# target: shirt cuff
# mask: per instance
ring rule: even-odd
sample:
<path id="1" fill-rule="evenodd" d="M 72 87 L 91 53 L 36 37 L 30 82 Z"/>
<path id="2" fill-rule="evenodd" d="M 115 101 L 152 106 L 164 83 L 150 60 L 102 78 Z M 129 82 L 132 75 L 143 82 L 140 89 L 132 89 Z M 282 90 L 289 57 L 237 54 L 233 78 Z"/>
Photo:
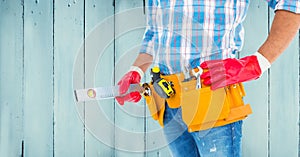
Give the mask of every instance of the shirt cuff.
<path id="1" fill-rule="evenodd" d="M 131 66 L 129 70 L 129 71 L 133 71 L 137 72 L 140 76 L 142 79 L 144 75 L 144 72 L 141 70 L 143 69 L 141 69 L 137 66 Z"/>
<path id="2" fill-rule="evenodd" d="M 269 61 L 260 53 L 259 52 L 255 52 L 254 55 L 255 56 L 257 57 L 258 62 L 261 69 L 261 73 L 263 74 L 267 69 L 271 67 L 271 65 Z"/>

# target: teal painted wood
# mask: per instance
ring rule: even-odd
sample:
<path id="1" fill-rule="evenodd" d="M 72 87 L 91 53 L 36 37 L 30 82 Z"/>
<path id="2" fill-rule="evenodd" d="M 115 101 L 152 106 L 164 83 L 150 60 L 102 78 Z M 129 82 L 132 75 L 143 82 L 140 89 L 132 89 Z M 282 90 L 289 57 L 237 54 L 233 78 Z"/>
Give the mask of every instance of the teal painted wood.
<path id="1" fill-rule="evenodd" d="M 53 3 L 48 1 L 34 1 L 24 0 L 24 6 L 25 10 L 24 15 L 24 65 L 25 76 L 24 79 L 25 86 L 24 101 L 24 135 L 25 157 L 42 157 L 53 156 L 53 82 L 53 36 L 52 32 L 53 28 Z"/>
<path id="2" fill-rule="evenodd" d="M 243 133 L 242 145 L 243 149 L 243 156 L 248 157 L 253 157 L 255 156 L 259 157 L 268 156 L 268 93 L 268 74 L 269 73 L 265 72 L 262 77 L 257 80 L 245 83 L 246 96 L 244 100 L 245 102 L 250 104 L 252 108 L 253 112 L 244 122 Z M 258 0 L 251 1 L 247 17 L 246 17 L 244 25 L 245 27 L 245 43 L 241 55 L 242 56 L 250 55 L 257 51 L 266 38 L 268 34 L 268 7 L 266 2 Z"/>
<path id="3" fill-rule="evenodd" d="M 77 58 L 83 62 L 82 56 L 78 56 L 78 50 L 83 42 L 84 36 L 84 1 L 64 1 L 56 0 L 55 3 L 54 41 L 55 48 L 54 53 L 54 94 L 54 118 L 55 116 L 54 125 L 54 156 L 57 157 L 84 157 L 84 131 L 83 122 L 80 118 L 79 113 L 83 113 L 83 105 L 75 103 L 73 91 L 73 80 L 76 85 L 80 84 L 83 88 L 83 73 L 72 74 L 83 70 L 83 63 L 79 69 L 74 65 Z"/>
<path id="4" fill-rule="evenodd" d="M 53 6 L 52 2 L 25 0 L 24 29 L 22 18 L 22 3 L 18 1 L 9 1 L 5 0 L 0 2 L 0 94 L 0 156 L 21 156 L 22 139 L 24 139 L 25 156 L 88 156 L 171 156 L 166 146 L 154 151 L 136 153 L 131 150 L 135 148 L 148 150 L 151 146 L 152 139 L 149 133 L 159 127 L 156 122 L 152 120 L 143 101 L 136 105 L 128 103 L 124 106 L 114 105 L 114 100 L 99 101 L 95 103 L 78 104 L 74 103 L 72 83 L 74 88 L 113 85 L 128 69 L 137 54 L 138 49 L 144 29 L 140 28 L 135 28 L 123 34 L 120 33 L 138 22 L 145 23 L 144 15 L 138 13 L 121 16 L 116 15 L 116 72 L 116 80 L 113 76 L 114 54 L 114 42 L 106 40 L 114 37 L 114 20 L 109 20 L 104 24 L 102 34 L 88 35 L 98 23 L 113 14 L 111 4 L 106 2 L 89 0 L 85 0 L 85 18 L 84 15 L 84 1 L 55 1 L 54 34 L 53 33 Z M 299 39 L 297 38 L 289 48 L 272 66 L 270 76 L 266 73 L 259 80 L 245 83 L 247 94 L 245 102 L 250 103 L 254 112 L 248 119 L 244 121 L 243 156 L 298 156 L 299 128 L 298 124 L 299 116 Z M 268 30 L 267 4 L 263 1 L 254 0 L 251 4 L 245 24 L 246 34 L 245 46 L 241 55 L 245 56 L 254 52 L 266 38 Z M 117 1 L 117 11 L 119 12 L 142 5 L 142 1 Z M 84 36 L 84 23 L 85 19 L 86 37 L 95 42 L 86 44 L 85 55 L 83 49 L 77 53 Z M 107 119 L 100 117 L 99 109 L 104 112 Z M 104 56 L 99 59 L 99 54 L 105 46 Z M 132 138 L 126 136 L 128 132 L 138 136 Z M 82 120 L 86 122 L 86 130 L 83 125 Z M 78 59 L 78 64 L 73 65 L 75 60 Z M 125 134 L 117 129 L 126 130 Z M 270 82 L 270 93 L 268 93 L 268 86 Z M 88 44 L 97 45 L 93 48 Z M 23 28 L 25 33 L 23 42 Z M 24 45 L 24 59 L 23 56 L 23 43 Z M 10 99 L 13 94 L 15 99 Z M 282 75 L 283 69 L 286 75 Z M 281 81 L 285 81 L 284 86 Z M 123 148 L 127 150 L 118 150 Z"/>
<path id="5" fill-rule="evenodd" d="M 0 1 L 0 47 L 0 156 L 5 157 L 11 157 L 20 156 L 22 153 L 23 125 L 23 75 L 24 77 L 23 70 L 23 21 L 22 16 L 23 12 L 23 8 L 22 4 L 20 0 L 15 0 L 11 1 Z"/>
<path id="6" fill-rule="evenodd" d="M 107 2 L 106 0 L 85 0 L 85 31 L 86 35 L 85 46 L 85 73 L 85 86 L 88 87 L 110 86 L 114 85 L 114 78 L 113 74 L 114 68 L 114 45 L 113 41 L 114 33 L 114 22 L 113 13 L 114 9 L 112 1 Z M 90 157 L 114 156 L 114 98 L 109 100 L 103 100 L 96 102 L 90 102 L 86 103 L 85 114 L 86 133 L 85 134 L 85 156 Z"/>
<path id="7" fill-rule="evenodd" d="M 271 68 L 270 83 L 270 145 L 270 156 L 274 157 L 289 156 L 299 156 L 298 152 L 299 146 L 299 45 L 299 34 L 297 34 L 295 39 L 288 48 L 273 64 Z M 274 15 L 272 10 L 270 17 L 270 21 L 272 21 Z"/>
<path id="8" fill-rule="evenodd" d="M 138 54 L 139 48 L 143 34 L 145 28 L 139 28 L 144 26 L 144 17 L 142 9 L 135 9 L 142 6 L 142 1 L 138 0 L 116 0 L 115 31 L 116 37 L 115 42 L 116 64 L 115 68 L 116 80 L 117 81 L 127 72 Z M 137 157 L 144 156 L 145 144 L 145 121 L 144 117 L 145 109 L 145 105 L 143 105 L 143 101 L 136 104 L 132 103 L 127 103 L 123 106 L 116 104 L 115 115 L 115 123 L 116 127 L 115 138 L 116 156 L 120 156 L 124 157 L 128 156 L 133 157 Z"/>

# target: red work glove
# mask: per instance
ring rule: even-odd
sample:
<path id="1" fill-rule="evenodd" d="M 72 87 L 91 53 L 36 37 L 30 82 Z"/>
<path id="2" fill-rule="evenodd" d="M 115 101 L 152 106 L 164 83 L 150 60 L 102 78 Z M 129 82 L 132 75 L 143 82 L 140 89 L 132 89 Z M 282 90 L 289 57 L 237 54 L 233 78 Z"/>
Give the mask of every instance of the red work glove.
<path id="1" fill-rule="evenodd" d="M 130 72 L 126 73 L 118 83 L 119 87 L 119 91 L 121 95 L 125 94 L 129 88 L 130 84 L 135 84 L 140 83 L 141 78 L 142 78 L 144 73 L 143 72 L 139 67 L 133 66 L 132 66 L 129 71 Z M 139 92 L 132 92 L 120 97 L 116 97 L 116 99 L 120 105 L 124 105 L 125 100 L 126 101 L 131 102 L 138 102 L 141 98 L 141 96 Z"/>
<path id="2" fill-rule="evenodd" d="M 213 90 L 230 85 L 237 83 L 253 80 L 259 78 L 262 74 L 265 71 L 271 66 L 269 62 L 264 56 L 257 52 L 254 55 L 248 56 L 240 59 L 230 58 L 222 60 L 215 60 L 207 61 L 203 62 L 200 66 L 205 71 L 206 68 L 208 70 L 200 75 L 201 79 L 204 79 L 203 83 L 206 85 L 211 85 L 211 89 Z"/>

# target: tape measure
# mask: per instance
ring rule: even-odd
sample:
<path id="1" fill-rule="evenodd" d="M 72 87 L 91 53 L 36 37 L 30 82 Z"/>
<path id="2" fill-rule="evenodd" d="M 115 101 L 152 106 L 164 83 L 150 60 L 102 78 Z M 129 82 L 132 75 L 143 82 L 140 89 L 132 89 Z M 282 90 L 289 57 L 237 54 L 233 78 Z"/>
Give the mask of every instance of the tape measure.
<path id="1" fill-rule="evenodd" d="M 162 97 L 162 98 L 166 98 L 166 99 L 171 97 L 175 94 L 175 90 L 174 92 L 172 82 L 168 82 L 168 81 L 160 77 L 160 69 L 157 67 L 155 67 L 151 69 L 151 73 L 152 83 L 154 88 L 158 95 Z"/>

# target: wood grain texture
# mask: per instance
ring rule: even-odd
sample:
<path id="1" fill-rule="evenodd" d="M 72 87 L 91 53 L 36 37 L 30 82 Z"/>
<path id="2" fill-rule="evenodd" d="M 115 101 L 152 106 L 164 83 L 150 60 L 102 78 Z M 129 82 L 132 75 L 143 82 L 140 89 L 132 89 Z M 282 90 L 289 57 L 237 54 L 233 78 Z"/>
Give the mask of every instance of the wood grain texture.
<path id="1" fill-rule="evenodd" d="M 143 34 L 144 29 L 139 27 L 144 25 L 144 21 L 143 12 L 142 8 L 138 9 L 136 8 L 142 6 L 142 1 L 136 0 L 116 0 L 115 9 L 116 13 L 115 18 L 115 56 L 116 64 L 115 69 L 116 81 L 118 81 L 129 69 L 138 54 L 139 48 Z M 115 120 L 116 131 L 115 132 L 115 146 L 118 151 L 116 151 L 116 156 L 124 156 L 137 157 L 144 156 L 145 144 L 145 129 L 144 112 L 145 107 L 142 102 L 136 104 L 132 103 L 127 103 L 123 106 L 116 104 L 115 115 L 116 115 Z"/>
<path id="2" fill-rule="evenodd" d="M 23 92 L 24 88 L 23 83 L 24 74 L 23 59 L 23 20 L 22 16 L 23 12 L 23 6 L 20 0 L 12 0 L 8 1 L 0 1 L 0 71 L 0 156 L 6 157 L 19 156 L 22 154 L 23 126 Z"/>
<path id="3" fill-rule="evenodd" d="M 113 41 L 114 33 L 114 21 L 113 14 L 114 9 L 112 1 L 100 0 L 85 0 L 85 34 L 86 38 L 85 43 L 85 87 L 91 87 L 110 86 L 114 85 L 114 77 L 113 73 L 114 69 L 114 45 Z M 114 98 L 109 100 L 102 100 L 95 102 L 87 102 L 85 106 L 85 122 L 86 126 L 85 141 L 85 156 L 96 156 L 100 157 L 105 156 L 114 156 Z"/>
<path id="4" fill-rule="evenodd" d="M 53 5 L 52 1 L 35 1 L 25 0 L 24 3 L 24 47 L 24 70 L 25 74 L 24 79 L 25 86 L 24 101 L 24 134 L 25 156 L 36 157 L 44 156 L 43 157 L 53 156 L 53 103 L 54 99 L 53 90 L 53 36 Z"/>
<path id="5" fill-rule="evenodd" d="M 167 146 L 158 144 L 164 139 L 163 135 L 156 132 L 162 128 L 151 118 L 144 100 L 137 104 L 126 103 L 123 107 L 116 103 L 114 99 L 85 103 L 75 103 L 73 89 L 115 85 L 118 81 L 128 70 L 138 53 L 146 23 L 141 0 L 115 0 L 115 6 L 111 5 L 113 1 L 99 0 L 68 0 L 64 1 L 54 0 L 49 1 L 35 0 L 0 0 L 0 148 L 0 156 L 7 157 L 23 156 L 28 157 L 101 157 L 106 156 L 117 157 L 166 157 L 171 156 Z M 247 95 L 244 100 L 252 106 L 253 112 L 244 122 L 243 135 L 243 157 L 269 156 L 273 157 L 286 156 L 299 156 L 299 34 L 284 53 L 260 79 L 245 83 Z M 272 10 L 269 11 L 266 1 L 252 0 L 245 23 L 245 42 L 241 57 L 254 53 L 267 37 L 269 27 L 274 15 Z M 149 71 L 147 71 L 143 83 L 150 80 Z"/>
<path id="6" fill-rule="evenodd" d="M 247 157 L 260 156 L 268 156 L 268 139 L 269 141 L 268 126 L 269 121 L 268 116 L 268 77 L 268 72 L 265 72 L 262 77 L 257 80 L 245 83 L 246 96 L 244 99 L 245 103 L 249 103 L 251 105 L 253 112 L 244 122 L 243 131 L 242 148 L 243 146 L 243 156 Z M 257 0 L 255 1 L 251 1 L 248 13 L 244 23 L 245 29 L 245 40 L 244 47 L 241 53 L 241 57 L 253 54 L 257 50 L 267 37 L 268 33 L 268 6 L 266 2 Z"/>
<path id="7" fill-rule="evenodd" d="M 298 152 L 299 146 L 299 49 L 299 34 L 297 34 L 296 37 L 285 51 L 272 65 L 270 72 L 270 110 L 269 108 L 270 116 L 270 156 L 274 157 L 289 156 L 299 156 Z M 271 11 L 269 16 L 271 23 L 274 17 L 274 13 L 275 12 Z"/>
<path id="8" fill-rule="evenodd" d="M 83 86 L 83 74 L 81 73 L 78 75 L 73 74 L 74 71 L 83 70 L 83 63 L 80 69 L 76 69 L 75 63 L 76 59 L 83 61 L 82 56 L 78 56 L 78 50 L 83 42 L 84 36 L 84 16 L 83 11 L 84 5 L 84 1 L 64 1 L 56 0 L 54 4 L 55 5 L 54 33 L 54 43 L 55 47 L 54 54 L 54 96 L 54 115 L 55 119 L 54 124 L 54 157 L 64 157 L 69 156 L 80 157 L 84 157 L 84 130 L 83 121 L 79 115 L 83 112 L 83 106 L 80 104 L 76 104 L 73 93 L 73 86 L 72 82 L 80 81 Z"/>

